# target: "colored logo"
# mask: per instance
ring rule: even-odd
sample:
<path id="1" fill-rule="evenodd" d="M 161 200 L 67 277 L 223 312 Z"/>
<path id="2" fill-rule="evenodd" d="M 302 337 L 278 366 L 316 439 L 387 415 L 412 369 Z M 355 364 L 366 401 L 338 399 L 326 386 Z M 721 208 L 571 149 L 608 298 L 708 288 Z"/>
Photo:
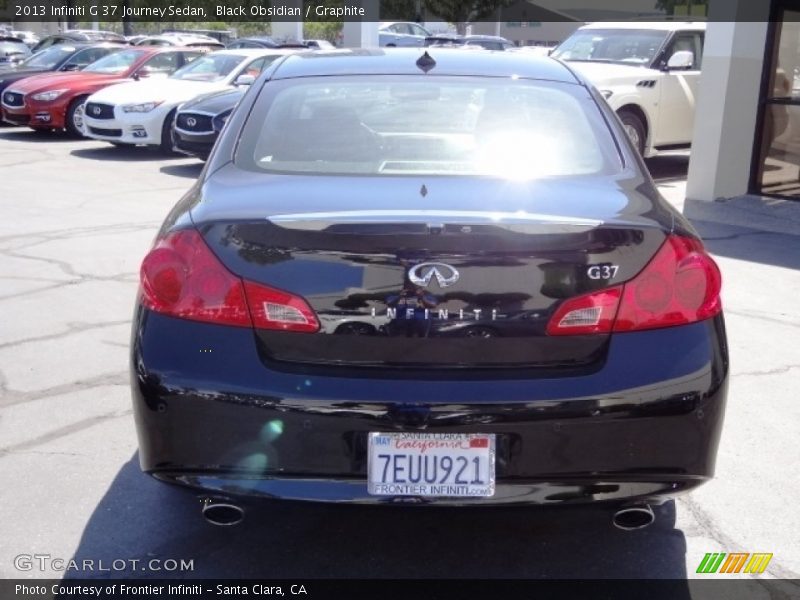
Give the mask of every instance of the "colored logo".
<path id="1" fill-rule="evenodd" d="M 707 574 L 722 573 L 726 574 L 739 573 L 763 573 L 774 555 L 771 553 L 706 553 L 696 571 L 698 573 Z"/>

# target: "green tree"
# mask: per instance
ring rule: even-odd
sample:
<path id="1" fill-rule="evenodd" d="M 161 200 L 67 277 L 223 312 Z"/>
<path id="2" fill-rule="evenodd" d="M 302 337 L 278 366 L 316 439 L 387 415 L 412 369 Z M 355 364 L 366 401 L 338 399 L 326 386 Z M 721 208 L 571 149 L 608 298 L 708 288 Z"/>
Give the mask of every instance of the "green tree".
<path id="1" fill-rule="evenodd" d="M 343 22 L 325 22 L 305 21 L 303 25 L 303 37 L 306 39 L 323 39 L 335 43 L 343 28 Z"/>
<path id="2" fill-rule="evenodd" d="M 456 26 L 458 33 L 463 35 L 466 31 L 467 24 L 491 16 L 500 8 L 506 7 L 513 3 L 513 0 L 425 0 L 425 5 L 429 18 L 431 13 Z"/>
<path id="3" fill-rule="evenodd" d="M 416 13 L 421 10 L 422 0 L 380 0 L 379 7 L 379 16 L 382 21 L 411 21 L 416 20 L 420 15 Z"/>

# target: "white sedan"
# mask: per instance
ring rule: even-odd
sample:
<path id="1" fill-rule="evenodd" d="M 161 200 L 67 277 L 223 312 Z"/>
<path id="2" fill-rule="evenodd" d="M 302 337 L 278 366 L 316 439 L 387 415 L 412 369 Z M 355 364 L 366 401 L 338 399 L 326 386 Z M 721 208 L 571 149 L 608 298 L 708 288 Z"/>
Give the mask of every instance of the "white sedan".
<path id="1" fill-rule="evenodd" d="M 172 152 L 171 129 L 177 106 L 201 94 L 237 86 L 250 85 L 266 67 L 279 58 L 298 51 L 294 49 L 236 49 L 219 51 L 202 56 L 165 79 L 124 83 L 108 87 L 92 95 L 87 99 L 85 111 L 84 133 L 87 137 L 110 142 L 116 145 L 147 145 L 160 146 L 164 152 Z"/>

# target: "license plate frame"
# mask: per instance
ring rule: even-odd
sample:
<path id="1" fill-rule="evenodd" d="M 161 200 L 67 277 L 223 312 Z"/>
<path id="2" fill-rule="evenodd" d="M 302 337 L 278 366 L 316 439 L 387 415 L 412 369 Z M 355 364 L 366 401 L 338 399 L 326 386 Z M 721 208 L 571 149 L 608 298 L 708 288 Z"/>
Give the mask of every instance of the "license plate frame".
<path id="1" fill-rule="evenodd" d="M 494 495 L 496 480 L 496 434 L 480 433 L 377 432 L 370 432 L 368 437 L 367 490 L 370 495 L 389 497 L 466 498 L 487 498 Z"/>

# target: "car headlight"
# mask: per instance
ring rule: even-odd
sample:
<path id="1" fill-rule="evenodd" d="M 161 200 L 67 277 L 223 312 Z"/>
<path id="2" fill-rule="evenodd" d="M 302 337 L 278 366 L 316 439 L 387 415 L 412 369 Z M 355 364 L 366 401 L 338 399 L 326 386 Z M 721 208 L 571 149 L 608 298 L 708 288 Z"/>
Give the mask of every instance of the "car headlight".
<path id="1" fill-rule="evenodd" d="M 64 93 L 66 90 L 60 89 L 62 90 L 51 90 L 44 92 L 33 94 L 31 97 L 33 100 L 47 102 L 54 100 Z"/>
<path id="2" fill-rule="evenodd" d="M 601 90 L 600 92 L 603 96 L 605 99 L 609 99 L 613 94 L 613 91 L 609 90 Z"/>
<path id="3" fill-rule="evenodd" d="M 122 108 L 123 112 L 128 113 L 146 113 L 151 111 L 161 104 L 164 101 L 155 101 L 149 102 L 135 104 L 131 104 L 123 105 Z"/>

